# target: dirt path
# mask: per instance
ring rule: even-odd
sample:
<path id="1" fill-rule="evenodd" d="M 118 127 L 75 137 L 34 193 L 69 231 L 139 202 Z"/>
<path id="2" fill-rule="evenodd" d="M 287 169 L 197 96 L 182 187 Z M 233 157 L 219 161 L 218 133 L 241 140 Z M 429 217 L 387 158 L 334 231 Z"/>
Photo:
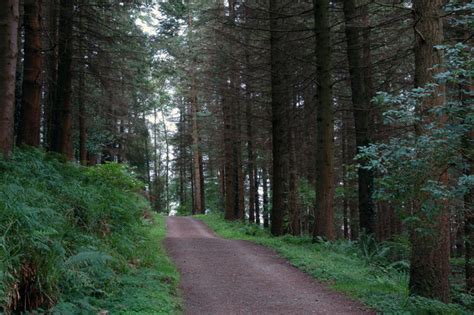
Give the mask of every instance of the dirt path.
<path id="1" fill-rule="evenodd" d="M 168 235 L 165 241 L 168 252 L 177 265 L 181 275 L 181 282 L 180 286 L 184 296 L 186 314 L 218 314 L 223 315 L 244 314 L 372 314 L 363 306 L 340 294 L 333 292 L 290 265 L 286 260 L 282 259 L 273 251 L 246 241 L 226 240 L 218 237 L 201 222 L 188 217 L 170 217 L 167 222 L 168 226 Z"/>

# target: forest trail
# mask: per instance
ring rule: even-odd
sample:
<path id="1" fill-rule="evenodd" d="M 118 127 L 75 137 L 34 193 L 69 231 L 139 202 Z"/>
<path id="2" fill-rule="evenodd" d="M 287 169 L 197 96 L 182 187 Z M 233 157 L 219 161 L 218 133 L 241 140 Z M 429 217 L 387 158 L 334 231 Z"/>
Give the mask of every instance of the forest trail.
<path id="1" fill-rule="evenodd" d="M 180 288 L 183 294 L 186 314 L 218 314 L 222 315 L 241 314 L 374 314 L 361 304 L 329 289 L 290 265 L 287 261 L 281 258 L 273 251 L 247 241 L 228 240 L 218 237 L 203 223 L 189 217 L 168 217 L 168 233 L 165 243 L 168 252 L 176 264 L 181 275 Z"/>

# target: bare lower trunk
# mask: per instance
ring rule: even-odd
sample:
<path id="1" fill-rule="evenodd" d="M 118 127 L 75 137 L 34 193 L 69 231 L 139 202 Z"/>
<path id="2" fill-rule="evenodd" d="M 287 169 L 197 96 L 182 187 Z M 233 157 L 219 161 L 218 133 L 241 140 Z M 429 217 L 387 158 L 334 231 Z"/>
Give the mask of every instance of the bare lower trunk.
<path id="1" fill-rule="evenodd" d="M 260 206 L 259 187 L 260 183 L 259 182 L 258 173 L 258 169 L 255 165 L 254 172 L 254 180 L 255 186 L 254 190 L 255 212 L 255 223 L 258 225 L 260 225 L 261 220 L 260 219 Z"/>
<path id="2" fill-rule="evenodd" d="M 196 214 L 200 214 L 204 213 L 204 206 L 203 202 L 204 198 L 204 191 L 202 175 L 202 157 L 200 147 L 200 138 L 199 133 L 198 120 L 197 116 L 199 111 L 198 109 L 197 100 L 196 96 L 194 95 L 191 102 L 192 110 L 192 128 L 193 150 L 193 168 L 195 196 L 195 202 L 194 206 Z"/>
<path id="3" fill-rule="evenodd" d="M 357 149 L 359 152 L 361 147 L 367 146 L 370 142 L 369 130 L 371 125 L 371 104 L 372 94 L 371 79 L 370 44 L 367 32 L 368 4 L 361 4 L 361 1 L 353 0 L 344 0 L 344 11 L 346 23 L 346 35 L 348 47 L 348 58 L 351 81 L 353 112 L 355 124 L 356 140 Z M 359 218 L 360 230 L 370 234 L 375 233 L 375 208 L 372 200 L 373 188 L 373 172 L 362 167 L 358 168 L 358 182 Z"/>
<path id="4" fill-rule="evenodd" d="M 473 292 L 474 290 L 474 229 L 474 205 L 473 207 L 474 199 L 472 188 L 470 191 L 466 193 L 464 200 L 464 215 L 465 219 L 464 226 L 465 250 L 465 264 L 466 282 L 466 286 L 467 292 Z M 468 170 L 466 170 L 466 175 L 472 175 L 474 172 L 474 168 L 471 160 L 470 165 Z M 472 136 L 470 142 L 472 144 Z"/>
<path id="5" fill-rule="evenodd" d="M 450 302 L 449 273 L 449 259 L 450 255 L 449 232 L 449 209 L 446 202 L 438 201 L 434 202 L 428 206 L 438 213 L 433 216 L 428 217 L 422 207 L 427 200 L 414 200 L 414 212 L 420 219 L 422 226 L 418 226 L 411 231 L 412 237 L 412 251 L 409 288 L 411 293 L 429 298 L 434 298 L 444 302 Z M 426 84 L 434 82 L 435 74 L 443 70 L 439 67 L 433 67 L 443 63 L 442 53 L 434 47 L 443 43 L 443 31 L 442 12 L 443 0 L 413 0 L 415 19 L 415 86 L 424 88 Z M 444 85 L 439 85 L 434 93 L 426 97 L 416 110 L 420 119 L 426 123 L 439 119 L 425 112 L 431 108 L 442 105 L 444 101 Z M 441 175 L 433 174 L 445 185 L 448 181 L 448 172 L 443 170 Z M 420 123 L 415 129 L 418 136 L 422 136 L 424 132 L 423 127 Z"/>
<path id="6" fill-rule="evenodd" d="M 268 205 L 269 207 L 268 190 L 268 181 L 267 170 L 264 166 L 262 169 L 262 179 L 263 199 L 263 224 L 265 228 L 269 228 L 269 212 Z"/>
<path id="7" fill-rule="evenodd" d="M 53 129 L 53 113 L 56 94 L 57 74 L 58 59 L 57 42 L 58 37 L 57 24 L 58 20 L 57 9 L 57 0 L 50 0 L 48 6 L 48 12 L 46 17 L 48 26 L 47 31 L 43 37 L 47 46 L 44 48 L 48 49 L 46 56 L 45 87 L 46 94 L 45 97 L 44 120 L 44 130 L 45 136 L 44 141 L 48 149 L 51 149 Z"/>
<path id="8" fill-rule="evenodd" d="M 2 0 L 0 3 L 0 90 L 0 153 L 6 157 L 10 156 L 13 144 L 13 134 L 15 102 L 15 88 L 16 66 L 18 50 L 18 34 L 19 12 L 19 0 Z"/>
<path id="9" fill-rule="evenodd" d="M 331 241 L 335 237 L 334 220 L 334 130 L 332 96 L 331 57 L 330 27 L 329 24 L 329 0 L 314 0 L 315 28 L 317 47 L 316 54 L 317 62 L 318 84 L 317 125 L 317 145 L 318 147 L 316 159 L 316 205 L 315 226 L 313 232 L 313 237 L 322 237 Z"/>
<path id="10" fill-rule="evenodd" d="M 87 115 L 85 106 L 84 95 L 85 91 L 84 90 L 84 74 L 85 68 L 81 68 L 79 75 L 78 92 L 79 114 L 79 141 L 80 139 L 79 148 L 79 159 L 81 164 L 85 166 L 87 163 L 88 150 L 87 149 Z"/>
<path id="11" fill-rule="evenodd" d="M 288 87 L 289 77 L 287 73 L 287 60 L 285 55 L 283 49 L 287 34 L 281 30 L 285 29 L 285 19 L 282 17 L 284 9 L 284 2 L 277 0 L 270 0 L 270 21 L 271 35 L 271 74 L 272 120 L 272 155 L 273 159 L 272 186 L 271 230 L 272 235 L 282 235 L 284 231 L 284 218 L 287 212 L 287 164 L 286 154 L 288 149 L 287 144 L 288 121 L 287 112 L 290 103 L 288 97 Z"/>
<path id="12" fill-rule="evenodd" d="M 72 41 L 73 37 L 73 25 L 74 1 L 65 0 L 61 0 L 60 5 L 59 38 L 59 44 L 58 49 L 59 53 L 58 78 L 57 90 L 53 112 L 53 125 L 51 150 L 65 155 L 68 160 L 72 160 L 73 156 L 72 137 L 72 106 L 71 102 L 72 86 L 72 63 L 73 45 Z"/>
<path id="13" fill-rule="evenodd" d="M 237 171 L 238 193 L 238 213 L 237 218 L 241 220 L 245 220 L 244 187 L 244 175 L 242 159 L 242 146 L 241 133 L 242 135 L 241 126 L 241 122 L 240 111 L 239 106 L 236 106 L 237 121 L 238 121 L 237 125 L 236 134 L 237 139 L 236 143 L 237 159 L 237 167 L 238 167 Z"/>
<path id="14" fill-rule="evenodd" d="M 289 170 L 288 200 L 289 227 L 291 235 L 299 236 L 301 233 L 300 218 L 300 214 L 298 202 L 298 182 L 297 173 L 295 139 L 293 127 L 290 127 L 289 133 L 289 164 L 288 162 Z"/>
<path id="15" fill-rule="evenodd" d="M 25 18 L 24 22 L 25 28 L 24 58 L 21 115 L 17 143 L 37 147 L 40 143 L 41 98 L 42 74 L 42 60 L 41 51 L 42 47 L 41 32 L 41 24 L 42 0 L 26 0 L 24 4 L 24 14 Z"/>
<path id="16" fill-rule="evenodd" d="M 251 112 L 251 107 L 249 93 L 247 93 L 246 115 L 247 123 L 247 151 L 248 157 L 247 170 L 249 182 L 249 197 L 248 202 L 249 220 L 250 224 L 255 222 L 255 202 L 256 190 L 255 183 L 256 179 L 255 168 L 254 166 L 255 164 L 253 148 L 253 130 Z"/>
<path id="17" fill-rule="evenodd" d="M 205 211 L 204 198 L 205 200 L 204 191 L 203 166 L 201 148 L 201 141 L 198 117 L 200 109 L 199 109 L 197 92 L 196 87 L 196 76 L 195 71 L 196 63 L 193 58 L 190 71 L 191 83 L 190 99 L 191 105 L 192 133 L 193 151 L 193 167 L 194 189 L 194 213 L 203 214 Z M 189 14 L 188 22 L 188 26 L 192 31 L 193 25 L 193 19 L 192 14 Z"/>
<path id="18" fill-rule="evenodd" d="M 88 161 L 87 157 L 88 157 L 87 143 L 88 139 L 87 120 L 87 113 L 85 103 L 85 84 L 84 80 L 86 68 L 85 64 L 80 64 L 78 76 L 78 101 L 79 111 L 78 115 L 79 131 L 79 160 L 82 166 L 86 166 Z M 85 14 L 83 5 L 85 4 L 85 0 L 81 0 L 81 6 L 80 13 L 79 28 L 82 32 L 86 29 L 83 21 Z M 83 49 L 84 43 L 83 39 L 81 36 L 79 43 L 79 49 Z"/>
<path id="19" fill-rule="evenodd" d="M 231 108 L 226 98 L 222 98 L 222 105 L 224 120 L 224 154 L 225 196 L 225 220 L 235 220 L 234 211 L 234 197 L 235 193 L 234 186 L 234 178 L 232 173 L 234 168 L 233 165 L 232 122 L 232 116 L 230 112 Z"/>

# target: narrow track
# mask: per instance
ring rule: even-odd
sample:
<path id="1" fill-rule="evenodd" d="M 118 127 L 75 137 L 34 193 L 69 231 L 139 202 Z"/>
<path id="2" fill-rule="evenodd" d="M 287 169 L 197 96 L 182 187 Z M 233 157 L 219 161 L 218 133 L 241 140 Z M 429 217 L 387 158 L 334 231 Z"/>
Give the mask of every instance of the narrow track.
<path id="1" fill-rule="evenodd" d="M 246 241 L 226 240 L 218 237 L 201 222 L 188 217 L 170 217 L 167 222 L 168 226 L 168 235 L 165 242 L 169 254 L 176 263 L 181 274 L 181 289 L 184 297 L 186 314 L 218 314 L 222 315 L 243 314 L 374 314 L 367 308 L 343 295 L 332 291 L 292 266 L 273 251 Z"/>

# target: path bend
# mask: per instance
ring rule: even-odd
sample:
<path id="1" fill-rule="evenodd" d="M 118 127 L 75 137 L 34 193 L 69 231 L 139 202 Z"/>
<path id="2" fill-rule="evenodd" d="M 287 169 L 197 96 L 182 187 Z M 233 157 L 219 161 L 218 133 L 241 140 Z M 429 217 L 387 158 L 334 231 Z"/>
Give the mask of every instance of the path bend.
<path id="1" fill-rule="evenodd" d="M 167 221 L 168 233 L 165 243 L 168 253 L 176 264 L 181 275 L 180 287 L 185 303 L 185 314 L 216 314 L 223 315 L 246 314 L 375 314 L 362 305 L 341 294 L 332 291 L 292 266 L 270 249 L 245 241 L 223 239 L 217 236 L 203 223 L 189 217 L 169 217 Z"/>

